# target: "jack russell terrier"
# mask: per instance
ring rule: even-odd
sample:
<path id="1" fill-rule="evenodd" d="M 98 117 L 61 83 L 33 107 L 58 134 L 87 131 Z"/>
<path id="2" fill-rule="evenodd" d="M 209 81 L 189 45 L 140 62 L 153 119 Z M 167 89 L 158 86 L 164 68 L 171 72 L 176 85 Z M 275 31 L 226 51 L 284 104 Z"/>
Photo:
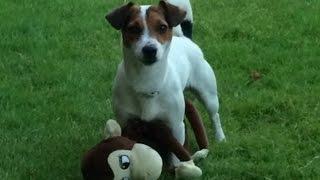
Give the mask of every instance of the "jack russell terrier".
<path id="1" fill-rule="evenodd" d="M 140 6 L 136 5 L 131 2 L 114 10 L 106 16 L 107 21 L 117 30 L 121 30 L 123 45 L 123 61 L 119 64 L 113 90 L 113 106 L 115 115 L 118 122 L 122 126 L 131 119 L 138 118 L 148 121 L 156 119 L 163 119 L 171 129 L 173 134 L 182 145 L 185 140 L 185 131 L 184 116 L 185 112 L 184 91 L 189 90 L 196 95 L 206 108 L 215 127 L 216 133 L 216 139 L 219 141 L 225 140 L 225 136 L 221 126 L 218 110 L 219 104 L 217 90 L 216 79 L 213 70 L 205 59 L 201 50 L 195 43 L 185 36 L 181 35 L 182 32 L 189 37 L 191 37 L 192 27 L 192 12 L 189 0 L 175 0 L 167 1 L 161 0 L 158 5 L 144 5 Z"/>

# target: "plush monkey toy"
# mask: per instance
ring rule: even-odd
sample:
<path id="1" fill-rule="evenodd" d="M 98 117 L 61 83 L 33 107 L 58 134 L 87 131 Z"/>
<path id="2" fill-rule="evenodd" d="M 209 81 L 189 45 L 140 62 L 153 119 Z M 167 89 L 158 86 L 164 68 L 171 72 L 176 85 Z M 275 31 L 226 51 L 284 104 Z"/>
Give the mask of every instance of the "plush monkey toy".
<path id="1" fill-rule="evenodd" d="M 113 179 L 118 180 L 141 179 L 156 179 L 160 176 L 162 168 L 162 160 L 159 154 L 154 150 L 148 146 L 143 144 L 137 143 L 125 137 L 121 136 L 121 129 L 119 125 L 116 121 L 112 120 L 108 120 L 106 124 L 105 131 L 105 139 L 103 140 L 87 152 L 83 158 L 81 167 L 83 178 L 86 180 L 109 180 Z"/>
<path id="2" fill-rule="evenodd" d="M 136 179 L 145 179 L 149 180 L 158 179 L 161 173 L 162 169 L 169 170 L 174 170 L 176 178 L 187 178 L 198 177 L 202 175 L 202 171 L 192 161 L 206 157 L 208 153 L 208 142 L 204 127 L 197 111 L 191 103 L 186 100 L 186 116 L 195 134 L 198 145 L 200 149 L 192 157 L 189 153 L 173 136 L 170 129 L 161 120 L 148 122 L 137 119 L 129 120 L 127 126 L 122 129 L 116 121 L 112 120 L 107 121 L 105 129 L 105 139 L 100 142 L 86 153 L 82 161 L 81 168 L 84 180 L 106 180 L 113 179 L 117 180 Z M 176 167 L 172 168 L 169 159 L 171 153 L 175 154 L 181 162 Z"/>

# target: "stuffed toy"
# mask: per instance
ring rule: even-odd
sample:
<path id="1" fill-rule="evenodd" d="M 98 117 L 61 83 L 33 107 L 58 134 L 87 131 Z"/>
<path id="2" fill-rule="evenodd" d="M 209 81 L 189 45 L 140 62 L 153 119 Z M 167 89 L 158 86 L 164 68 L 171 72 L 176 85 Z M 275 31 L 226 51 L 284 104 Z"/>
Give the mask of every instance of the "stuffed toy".
<path id="1" fill-rule="evenodd" d="M 190 101 L 186 101 L 186 116 L 196 137 L 197 143 L 200 150 L 191 156 L 184 146 L 177 141 L 172 134 L 170 128 L 160 120 L 148 122 L 137 119 L 130 120 L 128 124 L 122 129 L 116 121 L 112 120 L 108 120 L 105 127 L 105 139 L 96 145 L 84 155 L 81 166 L 82 175 L 85 180 L 106 180 L 113 179 L 118 180 L 135 179 L 139 180 L 142 179 L 153 180 L 158 179 L 163 169 L 175 173 L 175 177 L 179 179 L 184 178 L 190 178 L 202 176 L 202 170 L 194 164 L 194 161 L 207 157 L 208 151 L 208 142 L 206 133 L 203 124 L 197 111 Z M 181 162 L 174 167 L 170 162 L 172 152 Z"/>

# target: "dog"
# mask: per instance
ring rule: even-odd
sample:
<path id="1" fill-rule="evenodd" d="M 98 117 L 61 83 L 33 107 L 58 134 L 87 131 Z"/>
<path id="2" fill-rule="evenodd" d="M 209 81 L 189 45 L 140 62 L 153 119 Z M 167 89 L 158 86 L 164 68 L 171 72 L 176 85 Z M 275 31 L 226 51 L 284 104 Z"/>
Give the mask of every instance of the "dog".
<path id="1" fill-rule="evenodd" d="M 189 91 L 195 94 L 204 105 L 214 125 L 216 132 L 216 138 L 219 142 L 225 139 L 218 112 L 219 104 L 215 74 L 213 70 L 205 59 L 201 50 L 191 39 L 193 19 L 192 18 L 192 12 L 189 0 L 175 0 L 167 1 L 161 0 L 158 5 L 144 5 L 138 6 L 131 2 L 118 8 L 107 14 L 106 19 L 116 30 L 120 30 L 122 34 L 123 50 L 123 61 L 119 64 L 114 82 L 112 102 L 114 112 L 117 120 L 121 126 L 125 126 L 126 122 L 131 119 L 138 118 L 148 121 L 156 119 L 164 119 L 166 124 L 170 127 L 175 138 L 182 144 L 184 144 L 185 138 L 185 132 L 184 115 L 185 111 L 184 92 Z"/>

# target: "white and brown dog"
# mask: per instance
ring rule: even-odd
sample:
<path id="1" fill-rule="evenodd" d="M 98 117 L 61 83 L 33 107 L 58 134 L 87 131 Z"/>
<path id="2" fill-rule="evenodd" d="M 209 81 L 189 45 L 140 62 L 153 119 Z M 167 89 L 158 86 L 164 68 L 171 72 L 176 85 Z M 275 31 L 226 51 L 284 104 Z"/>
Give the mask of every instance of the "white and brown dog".
<path id="1" fill-rule="evenodd" d="M 184 91 L 189 90 L 197 95 L 206 108 L 212 121 L 215 126 L 216 132 L 216 139 L 219 141 L 226 139 L 222 129 L 218 112 L 219 104 L 217 93 L 216 79 L 213 70 L 204 58 L 203 54 L 200 48 L 188 38 L 181 35 L 181 28 L 179 25 L 184 21 L 184 27 L 187 23 L 188 28 L 183 28 L 182 31 L 190 37 L 192 24 L 192 12 L 189 0 L 172 0 L 168 2 L 161 0 L 158 5 L 154 6 L 146 5 L 141 6 L 135 5 L 131 2 L 114 10 L 105 17 L 115 29 L 122 31 L 123 45 L 123 54 L 124 58 L 118 68 L 114 84 L 113 97 L 113 106 L 117 121 L 123 125 L 129 120 L 137 117 L 146 121 L 150 121 L 154 119 L 161 119 L 166 120 L 174 135 L 182 145 L 185 140 L 185 131 L 184 116 L 185 110 Z"/>

